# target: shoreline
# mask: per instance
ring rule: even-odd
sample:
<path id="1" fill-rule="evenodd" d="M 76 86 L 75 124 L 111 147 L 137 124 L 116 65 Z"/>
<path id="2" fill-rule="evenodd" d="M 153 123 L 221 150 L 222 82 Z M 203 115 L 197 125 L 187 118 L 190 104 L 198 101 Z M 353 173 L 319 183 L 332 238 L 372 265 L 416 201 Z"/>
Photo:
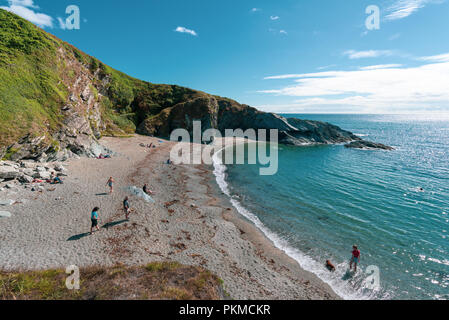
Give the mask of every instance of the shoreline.
<path id="1" fill-rule="evenodd" d="M 263 255 L 264 262 L 273 264 L 273 261 L 277 261 L 278 268 L 289 273 L 291 277 L 301 279 L 303 284 L 307 286 L 317 286 L 335 300 L 342 300 L 343 298 L 336 294 L 331 287 L 316 275 L 302 268 L 297 261 L 275 245 L 256 225 L 241 214 L 235 209 L 235 208 L 232 210 L 228 210 L 223 215 L 223 219 L 232 223 L 241 231 L 241 237 L 246 240 L 251 242 Z M 214 187 L 217 194 L 221 194 L 222 198 L 221 200 L 225 206 L 227 204 L 233 206 L 228 197 L 224 195 L 219 187 L 216 183 L 214 175 L 213 179 L 215 183 Z"/>
<path id="2" fill-rule="evenodd" d="M 217 156 L 233 143 L 233 139 L 228 141 L 227 138 L 223 138 L 222 144 L 223 148 L 214 154 L 214 161 L 212 171 L 213 181 L 209 182 L 215 187 L 215 194 L 221 198 L 225 205 L 230 205 L 233 209 L 226 212 L 223 216 L 224 219 L 231 222 L 244 232 L 241 237 L 251 242 L 260 250 L 267 253 L 271 256 L 269 260 L 273 261 L 273 257 L 280 260 L 281 269 L 288 265 L 287 272 L 288 268 L 293 269 L 293 273 L 297 276 L 306 279 L 306 282 L 313 281 L 315 286 L 323 288 L 328 292 L 337 297 L 344 300 L 344 298 L 335 292 L 331 285 L 326 282 L 313 272 L 305 269 L 298 260 L 297 260 L 279 245 L 277 245 L 275 239 L 279 238 L 261 222 L 257 216 L 252 217 L 254 214 L 249 211 L 237 200 L 231 199 L 229 192 L 229 184 L 225 178 L 226 166 L 219 162 Z M 251 141 L 244 139 L 236 138 L 236 144 L 258 143 L 256 141 Z M 270 240 L 270 234 L 274 239 Z M 266 258 L 264 262 L 268 262 Z"/>
<path id="3" fill-rule="evenodd" d="M 112 266 L 118 263 L 134 266 L 157 261 L 176 261 L 183 264 L 205 267 L 222 279 L 224 288 L 233 299 L 251 300 L 280 299 L 298 300 L 305 299 L 341 299 L 330 287 L 315 275 L 302 269 L 297 262 L 279 249 L 258 229 L 238 213 L 216 183 L 212 167 L 207 165 L 165 165 L 173 143 L 155 138 L 137 136 L 130 138 L 104 138 L 100 142 L 118 154 L 109 160 L 85 159 L 71 160 L 66 163 L 70 174 L 56 190 L 33 194 L 29 190 L 16 192 L 16 200 L 24 202 L 7 209 L 12 212 L 12 218 L 1 218 L 0 243 L 0 270 L 28 270 L 64 267 L 74 264 L 81 267 L 92 266 Z M 129 222 L 125 222 L 121 203 L 130 186 L 142 187 L 147 181 L 154 192 L 155 205 L 130 195 L 131 205 L 136 211 Z M 101 232 L 88 236 L 90 210 L 95 206 L 100 206 L 100 219 Z M 115 193 L 109 196 L 104 185 L 109 176 L 113 176 L 117 182 Z M 141 143 L 154 143 L 158 148 L 150 149 L 139 147 Z"/>

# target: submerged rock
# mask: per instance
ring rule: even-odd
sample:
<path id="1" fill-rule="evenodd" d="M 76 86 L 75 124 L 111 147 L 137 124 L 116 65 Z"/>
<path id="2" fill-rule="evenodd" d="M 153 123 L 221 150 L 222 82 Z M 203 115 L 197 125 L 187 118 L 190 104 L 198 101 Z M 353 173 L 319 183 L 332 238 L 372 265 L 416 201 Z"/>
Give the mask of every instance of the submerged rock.
<path id="1" fill-rule="evenodd" d="M 360 141 L 355 141 L 345 145 L 346 148 L 360 149 L 369 150 L 390 150 L 388 151 L 394 150 L 394 148 L 379 143 L 369 142 L 371 141 L 358 140 Z"/>

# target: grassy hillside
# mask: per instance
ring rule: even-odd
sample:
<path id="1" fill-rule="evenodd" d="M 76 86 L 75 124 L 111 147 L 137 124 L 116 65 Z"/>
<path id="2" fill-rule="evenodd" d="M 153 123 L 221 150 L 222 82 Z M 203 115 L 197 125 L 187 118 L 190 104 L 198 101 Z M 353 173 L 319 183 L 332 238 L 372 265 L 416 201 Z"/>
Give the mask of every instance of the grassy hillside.
<path id="1" fill-rule="evenodd" d="M 7 11 L 0 9 L 0 79 L 0 148 L 8 146 L 27 134 L 46 133 L 50 144 L 52 134 L 62 126 L 63 116 L 60 109 L 66 103 L 71 92 L 69 88 L 75 80 L 75 71 L 68 66 L 65 60 L 60 58 L 62 56 L 79 61 L 85 70 L 92 74 L 92 88 L 95 93 L 102 92 L 102 96 L 98 98 L 102 108 L 102 118 L 106 125 L 106 130 L 101 134 L 112 135 L 119 133 L 134 133 L 138 124 L 150 117 L 155 116 L 176 104 L 206 94 L 186 88 L 172 85 L 156 85 L 133 78 L 108 66 L 48 33 L 29 22 Z M 60 54 L 63 49 L 64 55 Z"/>
<path id="2" fill-rule="evenodd" d="M 66 99 L 67 93 L 65 86 L 60 83 L 60 66 L 54 65 L 56 50 L 61 43 L 29 22 L 5 11 L 0 10 L 0 130 L 0 144 L 4 145 L 12 142 L 29 132 L 47 131 L 55 128 L 60 121 L 59 109 Z"/>

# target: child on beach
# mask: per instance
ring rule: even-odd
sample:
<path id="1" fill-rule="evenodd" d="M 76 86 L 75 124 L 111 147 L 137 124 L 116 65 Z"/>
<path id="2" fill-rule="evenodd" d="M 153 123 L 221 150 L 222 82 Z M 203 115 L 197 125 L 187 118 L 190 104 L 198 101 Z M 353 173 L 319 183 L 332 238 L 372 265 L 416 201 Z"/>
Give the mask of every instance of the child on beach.
<path id="1" fill-rule="evenodd" d="M 110 192 L 108 193 L 112 194 L 113 192 L 113 185 L 115 181 L 114 180 L 112 177 L 110 177 L 106 185 L 109 186 L 110 190 Z"/>
<path id="2" fill-rule="evenodd" d="M 350 270 L 352 270 L 352 266 L 354 263 L 354 270 L 356 273 L 357 269 L 357 264 L 359 263 L 360 257 L 360 251 L 358 249 L 357 245 L 354 245 L 353 247 L 352 256 L 350 264 Z"/>
<path id="3" fill-rule="evenodd" d="M 95 229 L 96 227 L 97 231 L 101 231 L 100 230 L 98 226 L 98 221 L 99 217 L 98 214 L 99 208 L 97 207 L 95 207 L 92 212 L 91 215 L 91 220 L 92 224 L 91 226 L 90 233 L 92 236 L 93 230 L 94 227 Z"/>
<path id="4" fill-rule="evenodd" d="M 129 220 L 129 215 L 131 211 L 129 201 L 129 197 L 126 197 L 123 202 L 124 209 L 126 218 L 126 220 Z"/>

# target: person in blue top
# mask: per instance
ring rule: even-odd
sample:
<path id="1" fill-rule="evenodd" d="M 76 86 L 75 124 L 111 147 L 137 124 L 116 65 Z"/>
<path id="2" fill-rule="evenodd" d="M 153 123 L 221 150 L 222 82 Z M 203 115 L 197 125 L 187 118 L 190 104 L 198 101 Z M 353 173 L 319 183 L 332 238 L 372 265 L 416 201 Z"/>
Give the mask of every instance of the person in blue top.
<path id="1" fill-rule="evenodd" d="M 99 220 L 98 212 L 100 209 L 101 208 L 95 207 L 92 212 L 91 215 L 91 221 L 92 223 L 90 233 L 91 234 L 93 233 L 93 229 L 96 228 L 98 232 L 100 230 L 98 226 L 98 218 Z"/>

